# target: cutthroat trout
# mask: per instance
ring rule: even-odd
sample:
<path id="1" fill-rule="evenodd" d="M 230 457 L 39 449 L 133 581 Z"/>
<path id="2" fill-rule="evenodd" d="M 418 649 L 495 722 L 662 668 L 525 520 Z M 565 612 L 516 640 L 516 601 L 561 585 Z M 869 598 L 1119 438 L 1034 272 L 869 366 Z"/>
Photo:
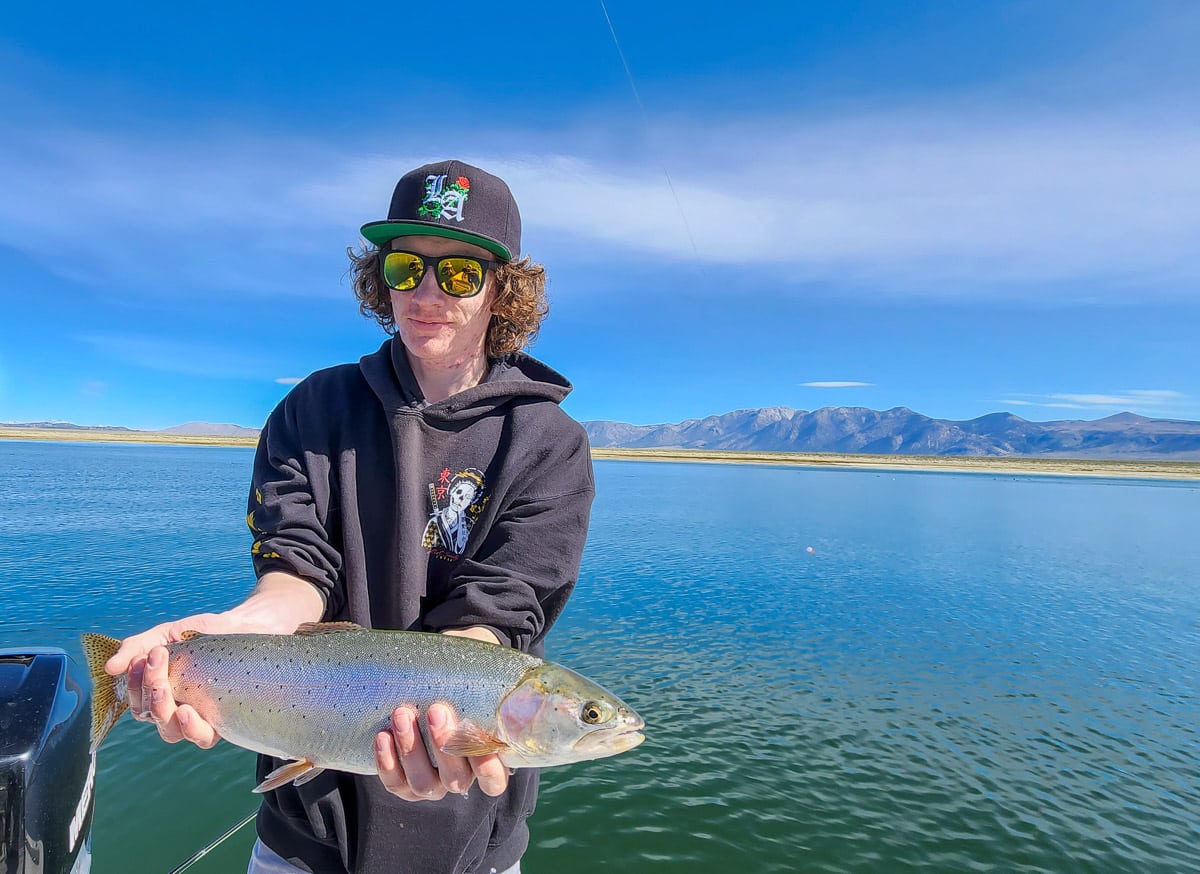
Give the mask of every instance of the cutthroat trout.
<path id="1" fill-rule="evenodd" d="M 227 740 L 241 747 L 291 761 L 268 776 L 254 791 L 266 792 L 288 782 L 305 783 L 326 768 L 362 774 L 375 774 L 374 736 L 389 726 L 392 710 L 407 703 L 423 714 L 431 703 L 444 702 L 458 712 L 458 730 L 441 751 L 458 757 L 497 753 L 508 767 L 543 767 L 605 757 L 634 748 L 644 740 L 642 718 L 616 696 L 570 669 L 513 649 L 466 638 L 419 632 L 366 630 L 351 623 L 304 624 L 292 635 L 256 634 L 207 635 L 193 632 L 169 646 L 168 676 L 176 701 L 189 704 Z M 128 706 L 126 675 L 111 677 L 102 669 L 121 641 L 97 634 L 82 635 L 94 687 L 91 745 L 94 752 Z"/>

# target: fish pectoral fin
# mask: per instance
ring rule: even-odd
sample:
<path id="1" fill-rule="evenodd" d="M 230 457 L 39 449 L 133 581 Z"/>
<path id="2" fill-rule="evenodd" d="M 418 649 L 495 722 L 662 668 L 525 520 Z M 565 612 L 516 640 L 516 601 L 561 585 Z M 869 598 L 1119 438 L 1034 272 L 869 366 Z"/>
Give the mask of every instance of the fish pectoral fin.
<path id="1" fill-rule="evenodd" d="M 351 621 L 338 621 L 336 622 L 312 622 L 300 624 L 293 633 L 297 635 L 310 635 L 367 630 L 362 626 Z"/>
<path id="2" fill-rule="evenodd" d="M 262 794 L 294 781 L 295 785 L 302 785 L 320 774 L 324 769 L 317 766 L 306 758 L 302 758 L 285 764 L 274 770 L 253 790 L 255 793 Z"/>
<path id="3" fill-rule="evenodd" d="M 458 727 L 445 744 L 441 747 L 441 751 L 454 756 L 478 756 L 502 752 L 509 749 L 507 744 L 487 732 L 474 723 L 465 721 L 460 723 Z"/>

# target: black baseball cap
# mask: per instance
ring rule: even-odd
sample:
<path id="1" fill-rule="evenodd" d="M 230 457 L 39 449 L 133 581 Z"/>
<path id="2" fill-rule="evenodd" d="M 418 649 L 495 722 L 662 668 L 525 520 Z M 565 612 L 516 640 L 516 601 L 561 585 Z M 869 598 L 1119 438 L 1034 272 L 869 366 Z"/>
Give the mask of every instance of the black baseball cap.
<path id="1" fill-rule="evenodd" d="M 395 186 L 387 219 L 368 223 L 361 227 L 363 238 L 380 247 L 395 237 L 407 235 L 429 235 L 447 237 L 478 245 L 507 261 L 520 255 L 521 220 L 517 205 L 507 184 L 500 178 L 456 159 L 424 165 L 405 174 Z"/>

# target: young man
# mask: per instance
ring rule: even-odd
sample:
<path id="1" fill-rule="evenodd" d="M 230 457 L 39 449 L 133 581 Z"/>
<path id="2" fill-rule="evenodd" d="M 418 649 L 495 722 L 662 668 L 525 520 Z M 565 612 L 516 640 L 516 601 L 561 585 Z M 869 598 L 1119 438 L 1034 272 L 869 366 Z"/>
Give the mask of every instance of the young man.
<path id="1" fill-rule="evenodd" d="M 358 305 L 392 335 L 379 350 L 354 363 L 319 371 L 295 387 L 271 415 L 260 437 L 248 507 L 258 585 L 243 603 L 224 613 L 188 617 L 128 638 L 105 668 L 115 674 L 130 670 L 131 709 L 156 723 L 162 739 L 210 747 L 220 738 L 188 705 L 176 707 L 167 679 L 165 645 L 190 630 L 214 633 L 255 632 L 290 633 L 303 622 L 350 620 L 367 627 L 432 631 L 467 636 L 540 654 L 546 633 L 563 608 L 577 577 L 594 489 L 589 449 L 583 429 L 557 406 L 571 389 L 564 377 L 520 351 L 532 339 L 546 313 L 544 269 L 520 256 L 521 216 L 505 182 L 458 160 L 413 169 L 396 185 L 387 219 L 362 226 L 370 247 L 351 255 Z M 391 729 L 376 736 L 377 778 L 329 771 L 300 786 L 288 785 L 267 794 L 258 816 L 258 840 L 249 872 L 515 872 L 528 842 L 527 820 L 536 802 L 537 771 L 525 768 L 510 774 L 495 755 L 464 758 L 437 753 L 432 762 L 419 735 L 418 720 L 424 718 L 436 748 L 453 733 L 456 716 L 448 707 L 434 704 L 425 715 L 403 706 L 393 713 Z M 282 762 L 260 755 L 259 780 Z"/>

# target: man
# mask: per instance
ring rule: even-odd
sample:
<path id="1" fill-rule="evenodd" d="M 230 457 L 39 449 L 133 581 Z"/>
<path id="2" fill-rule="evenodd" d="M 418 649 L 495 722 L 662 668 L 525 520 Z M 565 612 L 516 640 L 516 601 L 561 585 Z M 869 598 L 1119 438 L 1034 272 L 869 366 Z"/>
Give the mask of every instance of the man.
<path id="1" fill-rule="evenodd" d="M 362 226 L 370 247 L 351 256 L 358 305 L 393 337 L 358 363 L 318 371 L 294 388 L 266 422 L 256 454 L 248 513 L 258 585 L 244 602 L 225 613 L 196 615 L 127 638 L 105 670 L 130 673 L 131 710 L 155 722 L 164 741 L 213 746 L 217 732 L 188 705 L 176 707 L 167 679 L 165 645 L 188 631 L 292 633 L 303 622 L 350 620 L 366 627 L 433 631 L 483 640 L 540 654 L 546 633 L 563 608 L 577 577 L 594 489 L 587 436 L 558 406 L 571 387 L 558 373 L 519 351 L 534 337 L 546 312 L 544 269 L 520 255 L 521 216 L 505 182 L 460 161 L 444 161 L 405 173 L 395 188 L 387 219 Z M 433 704 L 425 715 L 400 706 L 376 741 L 377 778 L 330 771 L 298 787 L 290 784 L 268 793 L 260 810 L 251 874 L 294 871 L 357 872 L 517 871 L 529 838 L 525 822 L 536 802 L 537 771 L 525 768 L 510 775 L 497 756 L 427 755 L 417 724 L 423 718 L 436 748 L 452 735 L 457 716 L 446 706 Z M 260 755 L 259 780 L 282 763 Z"/>

